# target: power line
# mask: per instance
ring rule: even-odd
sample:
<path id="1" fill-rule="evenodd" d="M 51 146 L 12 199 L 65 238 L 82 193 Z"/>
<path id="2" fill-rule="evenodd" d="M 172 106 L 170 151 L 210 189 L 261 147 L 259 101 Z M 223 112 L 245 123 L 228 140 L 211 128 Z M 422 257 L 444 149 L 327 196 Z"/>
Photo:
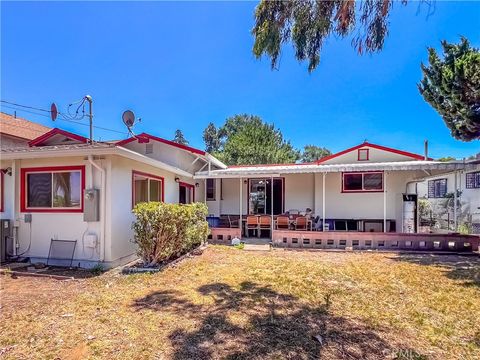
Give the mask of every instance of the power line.
<path id="1" fill-rule="evenodd" d="M 33 110 L 45 112 L 50 114 L 52 112 L 49 110 L 43 109 L 30 106 L 24 105 L 3 100 L 0 100 L 3 104 L 9 104 L 1 106 L 14 110 L 24 112 L 36 115 L 45 117 L 51 119 L 51 116 L 45 114 L 32 111 L 25 109 L 31 109 Z M 82 123 L 82 122 L 69 119 L 65 117 L 65 114 L 61 113 L 57 113 L 63 117 L 61 118 L 57 118 L 57 120 L 68 122 L 84 126 L 89 126 L 89 124 Z M 120 131 L 104 127 L 98 126 L 93 126 L 94 128 L 106 131 L 114 132 L 119 134 L 128 135 L 128 132 L 124 131 Z M 14 106 L 8 106 L 12 104 Z"/>

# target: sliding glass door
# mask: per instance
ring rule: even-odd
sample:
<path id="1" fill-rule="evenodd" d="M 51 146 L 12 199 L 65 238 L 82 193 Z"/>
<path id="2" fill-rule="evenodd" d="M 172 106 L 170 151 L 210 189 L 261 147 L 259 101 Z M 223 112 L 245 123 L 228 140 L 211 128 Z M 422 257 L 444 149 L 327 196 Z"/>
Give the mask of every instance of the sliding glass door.
<path id="1" fill-rule="evenodd" d="M 283 192 L 284 183 L 283 178 L 273 178 L 273 198 L 272 197 L 272 180 L 269 178 L 262 178 L 260 179 L 249 179 L 249 214 L 259 215 L 266 214 L 271 214 L 272 200 L 273 199 L 273 213 L 275 216 L 284 212 L 284 190 Z"/>

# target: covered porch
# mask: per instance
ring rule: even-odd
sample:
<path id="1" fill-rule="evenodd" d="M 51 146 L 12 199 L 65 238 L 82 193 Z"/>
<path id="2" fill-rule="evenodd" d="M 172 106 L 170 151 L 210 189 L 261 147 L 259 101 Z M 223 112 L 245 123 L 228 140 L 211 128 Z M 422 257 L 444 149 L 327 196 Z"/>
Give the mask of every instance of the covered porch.
<path id="1" fill-rule="evenodd" d="M 364 249 L 442 250 L 469 251 L 478 249 L 478 238 L 447 234 L 441 238 L 433 234 L 418 234 L 417 192 L 416 184 L 430 176 L 459 171 L 469 166 L 461 162 L 443 163 L 431 161 L 407 161 L 360 164 L 334 164 L 330 165 L 302 164 L 243 167 L 197 173 L 196 178 L 205 179 L 205 200 L 211 213 L 211 241 L 229 243 L 235 237 L 244 240 L 254 237 L 270 239 L 275 246 L 309 248 Z"/>

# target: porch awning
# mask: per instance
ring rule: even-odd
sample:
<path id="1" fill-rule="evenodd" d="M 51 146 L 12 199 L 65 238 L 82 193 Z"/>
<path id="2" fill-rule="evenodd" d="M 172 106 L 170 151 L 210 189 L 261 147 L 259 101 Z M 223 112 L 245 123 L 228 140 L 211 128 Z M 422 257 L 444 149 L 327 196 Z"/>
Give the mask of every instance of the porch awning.
<path id="1" fill-rule="evenodd" d="M 457 170 L 472 170 L 478 168 L 478 165 L 461 161 L 444 162 L 434 161 L 420 161 L 417 160 L 413 161 L 382 162 L 374 163 L 336 164 L 320 165 L 322 164 L 294 164 L 237 166 L 219 170 L 197 172 L 194 177 L 196 179 L 219 178 L 235 178 L 255 176 L 264 176 L 268 177 L 277 175 L 286 174 L 317 173 L 328 173 L 356 171 L 433 171 L 437 171 L 440 173 L 445 173 Z"/>

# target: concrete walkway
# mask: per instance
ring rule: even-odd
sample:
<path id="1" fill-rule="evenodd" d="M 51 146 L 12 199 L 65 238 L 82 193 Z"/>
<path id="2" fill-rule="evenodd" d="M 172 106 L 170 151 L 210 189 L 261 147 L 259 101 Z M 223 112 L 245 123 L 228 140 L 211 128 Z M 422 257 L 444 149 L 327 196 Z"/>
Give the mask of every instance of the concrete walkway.
<path id="1" fill-rule="evenodd" d="M 270 251 L 271 249 L 271 239 L 267 238 L 242 238 L 241 242 L 244 242 L 244 250 L 255 251 Z"/>

